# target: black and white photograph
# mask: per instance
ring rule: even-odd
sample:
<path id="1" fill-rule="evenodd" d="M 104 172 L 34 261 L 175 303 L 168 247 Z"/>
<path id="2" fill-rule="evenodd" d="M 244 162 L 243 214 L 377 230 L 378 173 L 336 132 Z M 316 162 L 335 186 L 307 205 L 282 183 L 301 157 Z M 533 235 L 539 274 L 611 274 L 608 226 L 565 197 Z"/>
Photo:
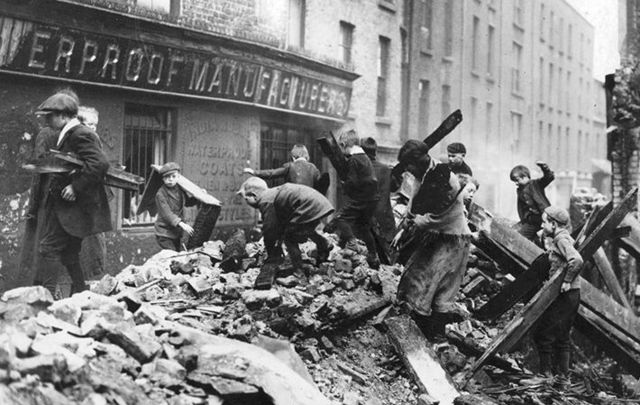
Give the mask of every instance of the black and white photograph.
<path id="1" fill-rule="evenodd" d="M 640 405 L 640 0 L 0 0 L 0 405 Z"/>

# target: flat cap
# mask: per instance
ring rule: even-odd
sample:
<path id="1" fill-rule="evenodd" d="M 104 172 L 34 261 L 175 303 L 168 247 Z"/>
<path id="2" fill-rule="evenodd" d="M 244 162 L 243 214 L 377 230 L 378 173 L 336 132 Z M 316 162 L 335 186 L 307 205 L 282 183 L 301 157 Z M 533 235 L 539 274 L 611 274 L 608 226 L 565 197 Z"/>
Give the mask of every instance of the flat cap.
<path id="1" fill-rule="evenodd" d="M 450 153 L 465 153 L 466 155 L 466 148 L 463 143 L 456 142 L 449 144 L 447 147 L 447 152 Z"/>
<path id="2" fill-rule="evenodd" d="M 555 206 L 550 206 L 544 209 L 544 213 L 546 213 L 548 217 L 563 225 L 568 225 L 570 221 L 569 213 L 565 209 Z"/>
<path id="3" fill-rule="evenodd" d="M 38 115 L 45 115 L 54 112 L 63 112 L 68 113 L 71 115 L 76 115 L 78 111 L 78 100 L 67 93 L 63 92 L 58 92 L 46 99 L 38 108 L 35 113 Z"/>
<path id="4" fill-rule="evenodd" d="M 176 171 L 180 171 L 181 169 L 178 163 L 174 162 L 167 162 L 162 166 L 160 167 L 159 172 L 160 175 L 164 176 L 171 173 L 172 172 Z"/>

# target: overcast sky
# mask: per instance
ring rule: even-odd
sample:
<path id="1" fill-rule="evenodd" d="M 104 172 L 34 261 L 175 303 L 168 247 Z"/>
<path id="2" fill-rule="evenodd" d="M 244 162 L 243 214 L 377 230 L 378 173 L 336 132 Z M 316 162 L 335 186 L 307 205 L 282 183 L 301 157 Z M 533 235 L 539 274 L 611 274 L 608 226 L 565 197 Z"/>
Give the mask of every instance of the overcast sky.
<path id="1" fill-rule="evenodd" d="M 618 41 L 618 8 L 616 0 L 566 0 L 570 4 L 588 20 L 593 25 L 595 30 L 594 51 L 594 67 L 593 72 L 595 77 L 600 80 L 604 81 L 604 74 L 613 73 L 619 64 Z"/>

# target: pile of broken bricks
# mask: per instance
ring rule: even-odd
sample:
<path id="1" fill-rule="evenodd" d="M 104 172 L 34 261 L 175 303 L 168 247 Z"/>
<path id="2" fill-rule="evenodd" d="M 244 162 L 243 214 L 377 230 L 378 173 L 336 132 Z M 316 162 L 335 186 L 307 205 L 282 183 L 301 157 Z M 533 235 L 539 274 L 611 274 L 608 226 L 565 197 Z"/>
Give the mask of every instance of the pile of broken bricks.
<path id="1" fill-rule="evenodd" d="M 307 272 L 302 276 L 285 263 L 278 270 L 273 288 L 261 291 L 253 287 L 265 259 L 261 243 L 246 243 L 243 254 L 235 256 L 234 265 L 225 265 L 225 242 L 213 241 L 194 251 L 183 253 L 162 251 L 140 266 L 130 265 L 114 276 L 107 276 L 92 285 L 90 290 L 56 302 L 43 287 L 28 287 L 7 291 L 0 302 L 1 403 L 30 404 L 245 404 L 336 404 L 359 405 L 398 404 L 439 404 L 551 403 L 558 398 L 599 398 L 601 404 L 613 399 L 612 391 L 594 366 L 576 388 L 576 396 L 562 396 L 537 381 L 523 365 L 527 359 L 516 353 L 496 358 L 464 388 L 461 380 L 475 358 L 484 351 L 503 325 L 499 322 L 491 325 L 472 319 L 447 326 L 448 341 L 439 343 L 428 342 L 408 317 L 394 316 L 391 305 L 402 266 L 383 266 L 377 271 L 367 267 L 364 246 L 357 251 L 334 249 L 329 262 L 315 266 L 313 244 L 303 245 Z M 495 263 L 473 256 L 458 299 L 471 310 L 483 304 L 505 281 Z M 632 396 L 633 381 L 628 379 L 623 385 Z M 429 365 L 426 380 L 419 367 Z"/>

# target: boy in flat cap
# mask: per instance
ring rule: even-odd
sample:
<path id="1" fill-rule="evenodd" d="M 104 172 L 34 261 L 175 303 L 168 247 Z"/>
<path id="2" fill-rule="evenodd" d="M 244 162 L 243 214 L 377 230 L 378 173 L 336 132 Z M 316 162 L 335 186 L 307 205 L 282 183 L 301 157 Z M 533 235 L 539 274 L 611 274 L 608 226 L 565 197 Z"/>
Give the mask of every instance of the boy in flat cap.
<path id="1" fill-rule="evenodd" d="M 542 230 L 545 236 L 552 238 L 552 243 L 548 251 L 550 265 L 550 276 L 558 271 L 566 270 L 560 294 L 539 319 L 533 329 L 533 337 L 539 356 L 541 374 L 550 377 L 553 370 L 557 371 L 556 386 L 562 390 L 568 388 L 569 382 L 569 369 L 571 349 L 570 333 L 580 302 L 580 282 L 579 275 L 584 261 L 574 246 L 575 242 L 570 235 L 570 221 L 568 212 L 564 209 L 554 206 L 545 207 L 542 217 Z"/>
<path id="2" fill-rule="evenodd" d="M 164 249 L 179 251 L 181 250 L 181 240 L 184 231 L 191 236 L 194 231 L 193 227 L 185 222 L 183 219 L 185 207 L 197 204 L 197 199 L 187 197 L 186 193 L 177 185 L 180 170 L 180 166 L 175 162 L 166 162 L 159 170 L 159 174 L 162 176 L 163 184 L 158 190 L 156 194 L 155 199 L 157 210 L 157 217 L 154 226 L 156 239 L 160 247 Z"/>
<path id="3" fill-rule="evenodd" d="M 466 156 L 466 148 L 464 144 L 457 142 L 447 145 L 448 162 L 450 170 L 455 174 L 465 174 L 469 176 L 473 177 L 472 169 L 466 164 L 464 160 Z"/>
<path id="4" fill-rule="evenodd" d="M 264 242 L 268 257 L 272 261 L 281 257 L 282 253 L 280 243 L 284 242 L 293 266 L 297 269 L 302 269 L 302 255 L 298 244 L 303 243 L 309 239 L 317 245 L 317 264 L 326 261 L 331 249 L 330 245 L 324 237 L 316 231 L 322 220 L 335 211 L 328 199 L 314 189 L 304 185 L 288 183 L 270 189 L 264 180 L 257 177 L 251 177 L 242 184 L 238 194 L 244 198 L 248 205 L 259 210 L 262 214 Z"/>
<path id="5" fill-rule="evenodd" d="M 44 286 L 54 293 L 58 276 L 65 267 L 72 280 L 71 294 L 86 289 L 85 281 L 79 259 L 82 239 L 94 234 L 111 230 L 111 216 L 103 181 L 109 166 L 107 158 L 101 149 L 97 135 L 89 128 L 81 124 L 76 117 L 78 110 L 78 97 L 63 90 L 51 96 L 38 107 L 36 114 L 45 116 L 46 125 L 54 131 L 59 131 L 58 135 L 52 142 L 59 151 L 76 155 L 83 163 L 82 167 L 69 173 L 59 173 L 47 175 L 43 189 L 46 193 L 43 197 L 44 219 L 39 245 L 38 277 Z"/>

